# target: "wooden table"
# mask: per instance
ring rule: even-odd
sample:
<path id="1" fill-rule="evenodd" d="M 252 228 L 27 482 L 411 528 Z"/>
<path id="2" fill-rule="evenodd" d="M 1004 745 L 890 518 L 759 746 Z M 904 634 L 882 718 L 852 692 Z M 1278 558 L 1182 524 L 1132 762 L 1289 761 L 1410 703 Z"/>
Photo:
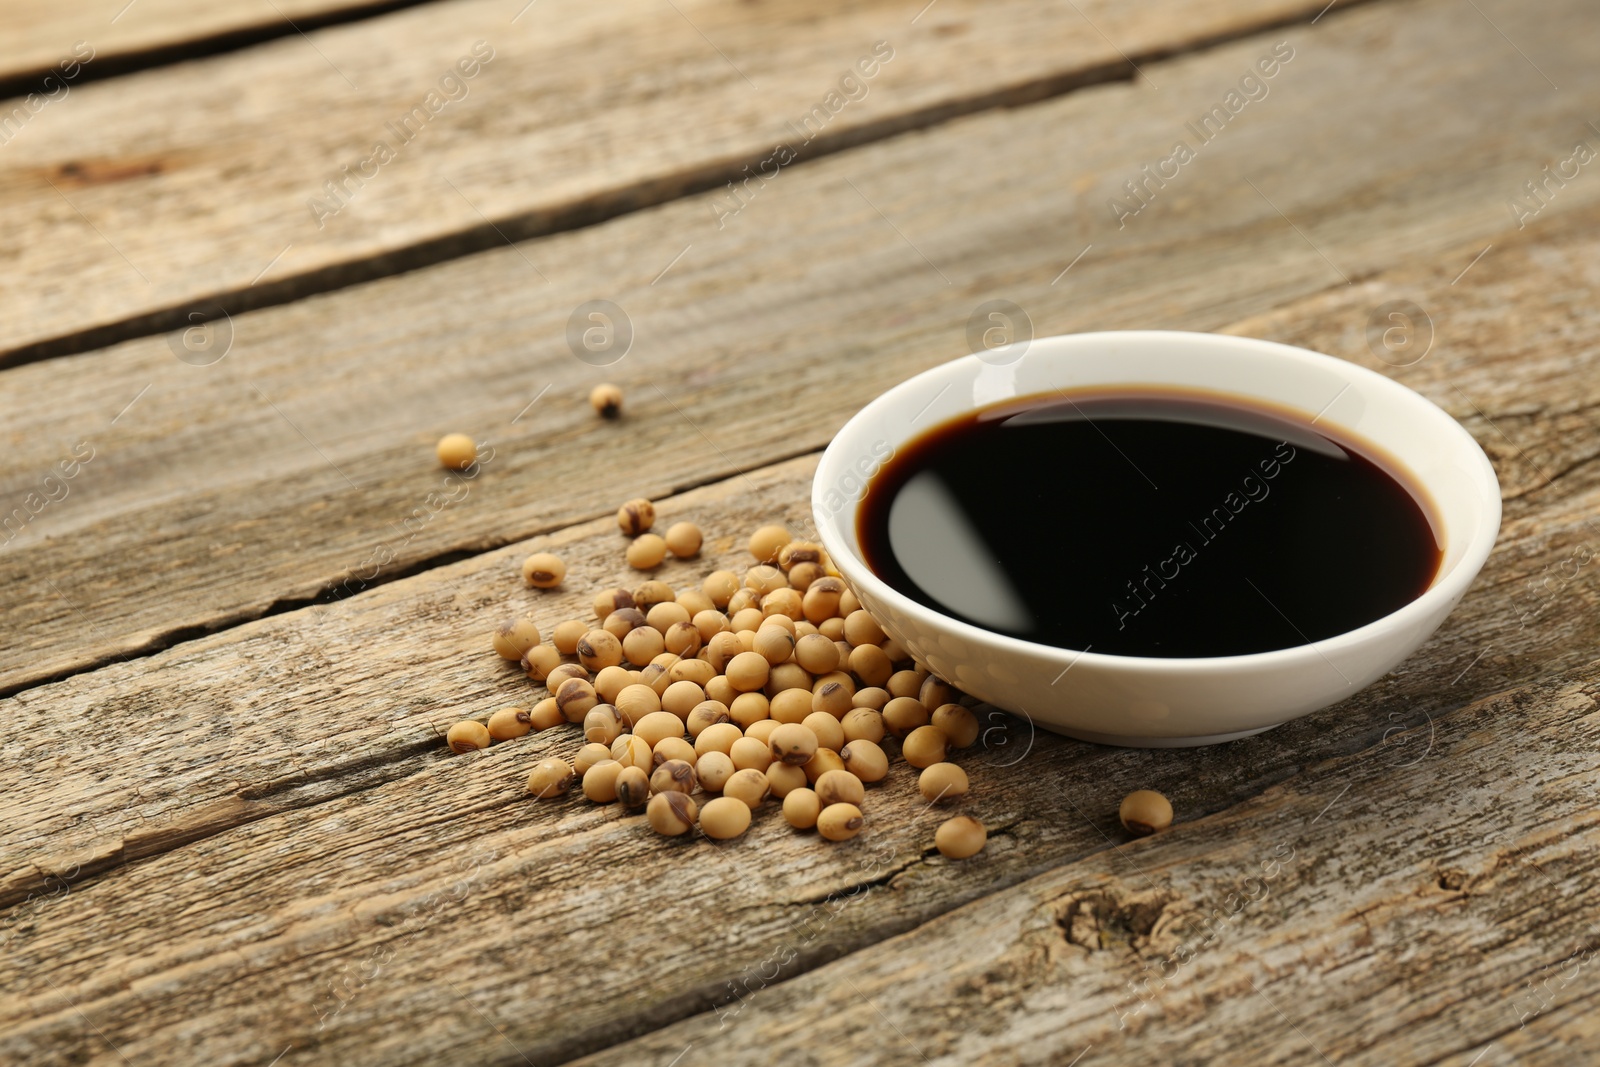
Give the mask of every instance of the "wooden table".
<path id="1" fill-rule="evenodd" d="M 29 1064 L 782 1063 L 1574 1064 L 1600 1061 L 1597 589 L 1600 428 L 1600 78 L 1592 4 L 1555 0 L 1531 13 L 1507 0 L 1151 0 L 871 0 L 537 0 L 2 3 L 0 166 L 1 589 L 0 1062 Z M 1475 586 L 1431 642 L 1392 674 L 1337 706 L 1248 740 L 1194 751 L 1124 751 L 1071 742 L 997 715 L 967 762 L 989 847 L 956 863 L 930 848 L 936 822 L 904 776 L 869 797 L 870 832 L 839 848 L 790 831 L 769 808 L 742 840 L 664 842 L 614 806 L 530 803 L 521 784 L 535 759 L 578 747 L 564 730 L 453 757 L 438 738 L 448 723 L 538 695 L 485 647 L 494 620 L 530 607 L 547 624 L 586 613 L 594 588 L 628 579 L 610 512 L 634 494 L 709 531 L 704 560 L 664 566 L 668 583 L 744 562 L 742 535 L 765 520 L 808 528 L 808 484 L 820 448 L 862 402 L 911 373 L 968 351 L 968 317 L 990 299 L 1017 304 L 1036 336 L 1095 328 L 1178 327 L 1284 339 L 1382 370 L 1451 411 L 1493 458 L 1505 494 L 1502 538 Z M 590 300 L 611 301 L 632 337 L 582 361 L 568 345 L 569 318 Z M 1116 824 L 1117 800 L 1139 786 L 1166 791 L 1178 814 L 1170 832 L 1131 842 Z M 431 445 L 452 430 L 492 446 L 476 478 L 446 481 Z M 569 562 L 561 593 L 523 589 L 519 559 L 546 548 Z M 597 420 L 584 397 L 602 379 L 627 390 L 626 418 Z"/>

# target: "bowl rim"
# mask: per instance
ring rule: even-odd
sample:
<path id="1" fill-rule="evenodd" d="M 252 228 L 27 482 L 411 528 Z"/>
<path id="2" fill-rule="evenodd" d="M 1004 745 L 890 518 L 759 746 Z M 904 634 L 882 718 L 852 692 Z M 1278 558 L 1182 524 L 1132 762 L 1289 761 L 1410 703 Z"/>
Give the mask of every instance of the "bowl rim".
<path id="1" fill-rule="evenodd" d="M 923 605 L 887 584 L 844 542 L 834 523 L 855 523 L 865 492 L 854 495 L 847 506 L 830 516 L 824 514 L 822 494 L 831 487 L 844 450 L 841 442 L 871 422 L 895 397 L 987 362 L 975 354 L 958 357 L 923 371 L 892 386 L 862 407 L 837 431 L 820 458 L 812 485 L 812 517 L 824 548 L 851 585 L 905 613 L 929 620 L 980 646 L 1108 670 L 1166 673 L 1229 672 L 1254 668 L 1293 668 L 1320 660 L 1333 667 L 1329 654 L 1355 649 L 1449 611 L 1478 574 L 1497 540 L 1502 516 L 1501 489 L 1492 464 L 1475 439 L 1450 414 L 1410 387 L 1354 362 L 1294 345 L 1248 337 L 1195 331 L 1115 330 L 1053 335 L 1031 340 L 1021 359 L 1035 346 L 1077 346 L 1109 341 L 1154 342 L 1204 346 L 1224 346 L 1293 359 L 1402 396 L 1403 402 L 1423 405 L 1446 424 L 1445 430 L 1482 482 L 1484 504 L 1459 559 L 1423 593 L 1392 612 L 1352 630 L 1306 644 L 1260 652 L 1211 657 L 1152 657 L 1103 653 L 1044 644 L 988 630 Z M 897 448 L 925 430 L 894 439 Z M 1417 477 L 1425 492 L 1432 488 Z M 1244 396 L 1267 400 L 1245 391 Z"/>

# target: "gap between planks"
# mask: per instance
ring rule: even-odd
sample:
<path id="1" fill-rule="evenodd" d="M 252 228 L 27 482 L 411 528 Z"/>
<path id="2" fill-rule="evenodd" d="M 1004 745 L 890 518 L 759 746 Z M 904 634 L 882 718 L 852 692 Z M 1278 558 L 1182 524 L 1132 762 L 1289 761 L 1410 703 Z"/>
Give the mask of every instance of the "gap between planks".
<path id="1" fill-rule="evenodd" d="M 84 66 L 71 83 L 72 87 L 193 60 L 208 58 L 260 45 L 281 38 L 368 19 L 442 0 L 356 0 L 318 12 L 308 11 L 292 17 L 278 9 L 279 19 L 214 28 L 194 37 L 97 51 L 92 62 Z M 0 73 L 0 114 L 9 111 L 16 98 L 40 91 L 43 79 L 58 72 L 55 64 L 47 64 Z M 118 17 L 133 6 L 129 2 Z"/>

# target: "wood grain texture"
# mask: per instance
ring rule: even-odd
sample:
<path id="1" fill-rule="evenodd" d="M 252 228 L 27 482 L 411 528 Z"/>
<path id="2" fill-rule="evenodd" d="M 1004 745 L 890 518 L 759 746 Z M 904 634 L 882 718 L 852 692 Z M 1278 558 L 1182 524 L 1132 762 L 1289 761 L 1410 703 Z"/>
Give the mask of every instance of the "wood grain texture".
<path id="1" fill-rule="evenodd" d="M 1081 861 L 1121 876 L 1110 901 L 1147 889 L 1123 855 L 1088 860 L 1120 840 L 1113 807 L 1128 789 L 1155 786 L 1171 796 L 1185 828 L 1246 803 L 1245 825 L 1270 829 L 1286 795 L 1325 804 L 1342 784 L 1355 781 L 1339 831 L 1350 851 L 1308 865 L 1300 888 L 1327 909 L 1373 868 L 1415 854 L 1392 846 L 1468 817 L 1503 829 L 1502 840 L 1446 854 L 1440 865 L 1477 873 L 1501 846 L 1545 866 L 1570 862 L 1565 804 L 1592 795 L 1594 720 L 1590 701 L 1540 690 L 1454 712 L 1471 697 L 1591 660 L 1597 633 L 1593 579 L 1568 587 L 1539 622 L 1459 679 L 1486 632 L 1503 632 L 1504 588 L 1522 566 L 1537 571 L 1600 501 L 1600 482 L 1573 476 L 1542 509 L 1535 538 L 1510 540 L 1440 634 L 1400 670 L 1342 705 L 1249 740 L 1198 751 L 1100 749 L 987 717 L 988 743 L 962 756 L 976 787 L 963 809 L 982 817 L 994 835 L 981 863 L 953 866 L 926 855 L 936 822 L 903 771 L 869 798 L 870 833 L 845 850 L 787 830 L 770 806 L 747 837 L 730 844 L 662 841 L 614 807 L 529 801 L 521 781 L 536 759 L 577 749 L 573 730 L 540 734 L 468 757 L 450 756 L 437 735 L 449 721 L 529 696 L 529 685 L 486 650 L 490 621 L 533 602 L 545 623 L 583 609 L 591 585 L 619 578 L 621 540 L 604 520 L 407 579 L 340 603 L 250 624 L 135 664 L 114 666 L 10 699 L 5 712 L 20 741 L 4 749 L 6 857 L 0 1052 L 31 1062 L 101 1062 L 170 1058 L 175 1041 L 210 1063 L 262 1062 L 286 1049 L 358 1063 L 561 1061 L 721 1005 L 775 1044 L 789 1039 L 778 1017 L 767 1018 L 764 985 L 871 946 L 951 909 L 1061 864 Z M 796 518 L 812 463 L 807 457 L 663 502 L 663 521 L 692 516 L 712 535 L 707 567 L 739 558 L 730 542 L 767 517 Z M 1518 975 L 1571 953 L 1551 954 L 1581 912 L 1532 935 L 1513 924 L 1505 956 L 1488 941 L 1473 979 L 1520 989 Z M 566 592 L 535 598 L 516 584 L 517 557 L 528 547 L 557 549 L 573 564 Z M 1195 863 L 1198 885 L 1213 878 L 1202 857 L 1238 833 L 1227 829 L 1155 869 Z M 1413 797 L 1439 801 L 1441 776 L 1470 791 L 1440 816 Z M 1519 883 L 1504 890 L 1520 923 L 1539 923 Z M 1215 899 L 1186 887 L 1187 913 Z M 1105 977 L 1097 997 L 1132 976 Z"/>
<path id="2" fill-rule="evenodd" d="M 868 395 L 967 349 L 966 323 L 981 301 L 1007 298 L 1027 310 L 1037 335 L 1099 327 L 1217 327 L 1409 257 L 1449 256 L 1439 269 L 1465 266 L 1468 240 L 1499 240 L 1510 224 L 1505 199 L 1582 125 L 1572 98 L 1541 91 L 1515 49 L 1487 46 L 1445 1 L 1335 11 L 1299 36 L 1268 97 L 1251 105 L 1121 229 L 1106 203 L 1281 38 L 1274 34 L 1144 68 L 1161 86 L 1105 86 L 1028 108 L 985 114 L 787 170 L 720 231 L 704 197 L 237 319 L 230 354 L 207 368 L 180 363 L 158 338 L 0 373 L 0 427 L 14 460 L 0 476 L 8 517 L 80 441 L 96 450 L 63 501 L 46 503 L 0 554 L 3 692 L 360 585 L 605 513 L 630 495 L 658 495 L 819 448 Z M 624 307 L 637 336 L 625 360 L 602 370 L 574 359 L 564 337 L 574 307 L 600 296 Z M 497 456 L 464 502 L 434 512 L 424 502 L 440 487 L 430 445 L 451 429 L 493 442 Z M 1521 42 L 1550 74 L 1577 88 L 1600 76 L 1562 29 L 1583 11 L 1552 7 Z M 629 390 L 629 416 L 617 425 L 596 420 L 581 398 L 602 377 Z M 1554 229 L 1592 203 L 1600 184 L 1573 181 L 1533 224 Z M 1489 407 L 1502 372 L 1486 353 L 1457 383 Z M 1025 145 L 1029 166 L 951 168 L 950 159 L 1009 159 Z M 1471 409 L 1449 394 L 1439 398 L 1454 413 Z M 1336 334 L 1365 327 L 1369 308 Z M 1493 254 L 1466 277 L 1494 268 Z"/>
<path id="3" fill-rule="evenodd" d="M 1125 1063 L 1373 1064 L 1570 1064 L 1600 1045 L 1594 916 L 1600 905 L 1600 820 L 1593 797 L 1600 780 L 1600 666 L 1591 665 L 1562 680 L 1513 690 L 1440 717 L 1427 752 L 1401 761 L 1371 751 L 1314 763 L 1292 781 L 1219 815 L 1061 867 L 790 982 L 768 986 L 759 981 L 736 1003 L 580 1061 L 584 1064 L 666 1062 L 690 1045 L 701 1062 L 1006 1064 Z M 930 861 L 897 875 L 871 895 L 904 895 L 927 868 L 973 878 L 983 858 L 962 865 Z"/>
<path id="4" fill-rule="evenodd" d="M 967 807 L 995 831 L 980 863 L 951 865 L 925 855 L 936 821 L 903 780 L 872 795 L 863 847 L 835 851 L 784 830 L 770 811 L 746 840 L 668 846 L 631 820 L 575 800 L 539 807 L 519 796 L 521 775 L 545 751 L 571 752 L 576 737 L 541 735 L 462 759 L 445 754 L 437 735 L 451 720 L 529 695 L 528 684 L 489 655 L 483 633 L 497 616 L 533 603 L 544 624 L 586 609 L 589 589 L 625 575 L 609 518 L 424 573 L 342 601 L 248 624 L 159 655 L 19 694 L 3 705 L 21 743 L 0 751 L 0 776 L 18 784 L 3 803 L 4 896 L 12 1014 L 0 1018 L 0 1048 L 31 1059 L 112 1059 L 107 1045 L 159 1058 L 179 1030 L 209 1061 L 253 1063 L 292 1049 L 356 1062 L 557 1061 L 713 1009 L 614 1054 L 665 1063 L 693 1041 L 736 1063 L 767 1044 L 804 1063 L 782 996 L 803 998 L 803 1019 L 852 1014 L 834 968 L 779 984 L 834 959 L 874 1002 L 908 976 L 873 966 L 923 968 L 906 988 L 930 992 L 937 1040 L 906 1027 L 917 995 L 891 1017 L 930 1056 L 957 1062 L 1065 1062 L 1088 1042 L 1165 1062 L 1217 1060 L 1224 1039 L 1280 1063 L 1314 1055 L 1258 1020 L 1248 976 L 1338 1062 L 1417 1062 L 1493 1038 L 1536 1062 L 1570 1039 L 1581 982 L 1511 1036 L 1534 985 L 1579 947 L 1593 860 L 1594 661 L 1599 601 L 1592 570 L 1600 471 L 1580 460 L 1551 482 L 1508 494 L 1502 539 L 1479 580 L 1431 643 L 1393 674 L 1341 705 L 1252 739 L 1198 751 L 1107 750 L 1039 734 L 1014 721 L 966 761 L 978 788 Z M 1533 382 L 1580 381 L 1600 345 L 1600 321 L 1569 306 L 1595 261 L 1596 227 L 1589 218 L 1508 240 L 1452 286 L 1471 248 L 1369 279 L 1374 298 L 1402 292 L 1454 327 L 1450 342 L 1406 370 L 1425 392 L 1449 381 L 1495 410 L 1528 405 L 1507 366 L 1526 367 Z M 692 516 L 713 535 L 702 565 L 672 564 L 668 581 L 737 559 L 742 532 L 771 517 L 803 523 L 810 456 L 664 500 L 662 522 Z M 1185 942 L 1184 925 L 1227 899 L 1281 839 L 1304 863 L 1166 989 L 1158 987 L 1121 1037 L 1117 1017 L 1146 1002 L 1126 986 Z M 1318 294 L 1238 328 L 1376 360 L 1332 306 L 1347 293 Z M 1115 799 L 1141 786 L 1173 797 L 1181 831 L 1137 849 L 1174 847 L 1174 855 L 1116 852 Z M 1518 428 L 1517 448 L 1540 457 L 1583 447 L 1568 416 L 1538 408 Z M 572 564 L 567 591 L 536 597 L 516 584 L 517 559 L 548 546 Z M 1016 956 L 1059 914 L 1098 933 L 1024 967 Z M 996 897 L 994 919 L 959 910 L 906 945 L 861 949 L 1061 864 L 1062 870 Z M 1311 816 L 1338 799 L 1333 839 Z M 863 1045 L 822 1040 L 817 1062 Z M 39 976 L 70 992 L 97 1034 Z M 586 967 L 600 947 L 630 965 Z M 1507 486 L 1518 485 L 1516 459 L 1496 459 Z M 1541 892 L 1577 910 L 1530 908 Z M 1213 1035 L 1186 1061 L 1197 1026 Z M 1487 445 L 1496 429 L 1467 423 Z M 1328 974 L 1321 1000 L 1306 990 Z"/>
<path id="5" fill-rule="evenodd" d="M 1133 75 L 1128 55 L 1146 59 L 1316 13 L 1309 0 L 1170 0 L 1137 9 L 1103 0 L 1085 0 L 1078 10 L 1046 0 L 948 0 L 922 15 L 906 0 L 746 3 L 736 0 L 628 0 L 604 5 L 546 0 L 530 7 L 501 0 L 453 0 L 271 42 L 261 47 L 81 89 L 34 114 L 0 158 L 0 209 L 21 225 L 8 233 L 0 283 L 0 357 L 76 350 L 175 327 L 206 297 L 234 312 L 469 252 L 743 178 L 785 141 L 800 149 L 798 129 L 821 103 L 810 154 L 968 111 L 1037 98 L 1077 85 Z M 862 58 L 873 60 L 874 77 L 839 86 Z M 464 58 L 475 77 L 448 80 Z"/>
<path id="6" fill-rule="evenodd" d="M 67 4 L 6 0 L 0 4 L 0 26 L 6 38 L 5 54 L 0 59 L 0 84 L 24 96 L 27 92 L 58 93 L 56 87 L 39 84 L 46 75 L 61 72 L 60 62 L 80 40 L 93 48 L 93 59 L 85 69 L 66 79 L 68 84 L 103 75 L 108 67 L 121 71 L 318 28 L 333 20 L 357 18 L 404 5 L 407 0 L 232 0 L 224 5 L 197 0 L 90 0 Z"/>

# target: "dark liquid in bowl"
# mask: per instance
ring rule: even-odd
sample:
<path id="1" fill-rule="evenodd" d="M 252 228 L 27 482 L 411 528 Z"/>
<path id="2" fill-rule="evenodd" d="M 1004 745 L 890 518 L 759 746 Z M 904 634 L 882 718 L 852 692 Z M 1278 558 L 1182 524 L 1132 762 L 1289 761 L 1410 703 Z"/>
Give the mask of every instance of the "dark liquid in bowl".
<path id="1" fill-rule="evenodd" d="M 899 450 L 870 482 L 859 513 L 858 532 L 867 563 L 887 584 L 934 610 L 999 633 L 1070 649 L 1149 657 L 1210 657 L 1280 650 L 1347 632 L 1395 611 L 1427 590 L 1443 555 L 1428 508 L 1380 453 L 1329 428 L 1242 398 L 1202 392 L 1126 389 L 1031 397 L 998 405 L 933 428 Z"/>

